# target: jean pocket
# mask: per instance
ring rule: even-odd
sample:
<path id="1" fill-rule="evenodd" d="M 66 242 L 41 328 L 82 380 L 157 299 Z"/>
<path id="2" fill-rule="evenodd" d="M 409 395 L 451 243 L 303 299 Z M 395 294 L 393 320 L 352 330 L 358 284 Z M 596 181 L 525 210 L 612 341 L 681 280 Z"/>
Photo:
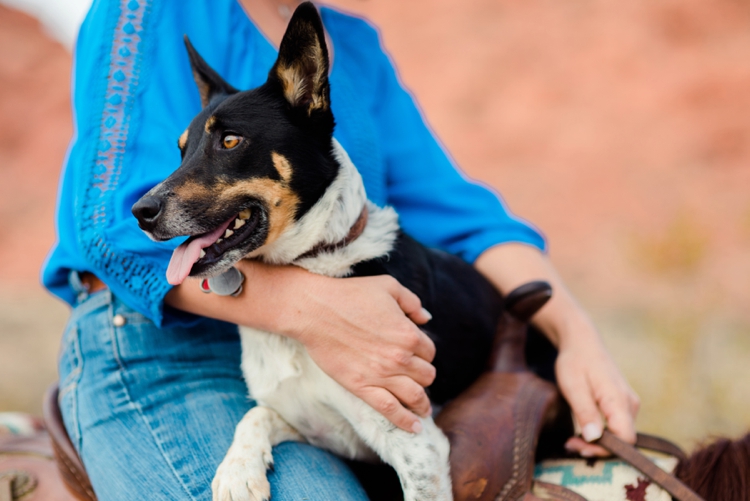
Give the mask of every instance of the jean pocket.
<path id="1" fill-rule="evenodd" d="M 65 425 L 71 440 L 77 449 L 80 450 L 80 433 L 78 421 L 77 388 L 83 369 L 83 360 L 81 354 L 79 330 L 76 322 L 71 320 L 64 331 L 58 363 L 59 382 L 59 392 L 58 401 Z"/>

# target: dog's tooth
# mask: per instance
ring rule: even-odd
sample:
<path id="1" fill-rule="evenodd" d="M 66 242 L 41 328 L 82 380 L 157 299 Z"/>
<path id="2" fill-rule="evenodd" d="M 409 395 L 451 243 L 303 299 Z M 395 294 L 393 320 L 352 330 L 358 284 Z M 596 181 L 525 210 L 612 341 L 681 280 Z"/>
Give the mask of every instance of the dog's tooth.
<path id="1" fill-rule="evenodd" d="M 245 225 L 245 220 L 239 219 L 235 219 L 234 224 L 234 229 L 236 230 Z"/>
<path id="2" fill-rule="evenodd" d="M 223 238 L 219 238 L 216 242 L 216 244 L 221 244 L 219 243 L 223 242 Z"/>
<path id="3" fill-rule="evenodd" d="M 224 238 L 227 238 L 231 236 L 234 232 L 231 230 L 228 229 L 225 231 Z"/>
<path id="4" fill-rule="evenodd" d="M 251 210 L 249 209 L 243 209 L 239 214 L 239 218 L 242 219 L 249 219 L 249 218 L 251 214 Z"/>
<path id="5" fill-rule="evenodd" d="M 201 259 L 205 257 L 206 255 L 206 251 L 202 249 L 201 249 L 200 253 L 200 257 Z"/>

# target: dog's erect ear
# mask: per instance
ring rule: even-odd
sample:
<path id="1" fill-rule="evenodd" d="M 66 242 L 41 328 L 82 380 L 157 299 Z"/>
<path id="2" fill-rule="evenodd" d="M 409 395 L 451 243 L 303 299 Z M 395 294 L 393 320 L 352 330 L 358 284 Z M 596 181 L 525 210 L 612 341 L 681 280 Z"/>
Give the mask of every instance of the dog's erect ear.
<path id="1" fill-rule="evenodd" d="M 198 53 L 190 42 L 189 38 L 185 35 L 184 40 L 188 53 L 193 75 L 199 91 L 202 106 L 205 108 L 215 96 L 232 94 L 239 91 L 233 87 L 220 77 L 216 71 L 212 69 Z"/>
<path id="2" fill-rule="evenodd" d="M 281 43 L 278 58 L 269 75 L 269 79 L 275 79 L 280 81 L 284 96 L 291 105 L 306 110 L 309 116 L 316 109 L 326 110 L 330 103 L 328 78 L 329 62 L 323 27 L 319 13 L 311 2 L 304 2 L 296 9 L 290 21 Z"/>

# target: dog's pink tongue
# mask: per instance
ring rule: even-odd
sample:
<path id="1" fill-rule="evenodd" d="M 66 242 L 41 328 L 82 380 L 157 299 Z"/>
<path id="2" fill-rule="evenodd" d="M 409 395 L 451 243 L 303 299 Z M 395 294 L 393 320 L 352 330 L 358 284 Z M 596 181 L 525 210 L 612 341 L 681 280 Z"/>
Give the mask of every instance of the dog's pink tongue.
<path id="1" fill-rule="evenodd" d="M 194 264 L 200 257 L 201 250 L 211 245 L 217 241 L 225 231 L 231 221 L 231 219 L 211 232 L 194 238 L 187 241 L 174 250 L 170 260 L 166 274 L 168 283 L 172 285 L 179 285 L 187 278 Z"/>

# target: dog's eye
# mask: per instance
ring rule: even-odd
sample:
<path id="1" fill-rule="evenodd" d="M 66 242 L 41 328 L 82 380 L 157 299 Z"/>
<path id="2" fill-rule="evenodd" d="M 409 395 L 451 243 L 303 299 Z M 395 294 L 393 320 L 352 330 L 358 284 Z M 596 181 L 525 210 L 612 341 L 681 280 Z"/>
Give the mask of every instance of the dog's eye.
<path id="1" fill-rule="evenodd" d="M 222 144 L 225 149 L 231 149 L 236 147 L 240 143 L 241 139 L 238 135 L 228 134 L 222 138 Z"/>

